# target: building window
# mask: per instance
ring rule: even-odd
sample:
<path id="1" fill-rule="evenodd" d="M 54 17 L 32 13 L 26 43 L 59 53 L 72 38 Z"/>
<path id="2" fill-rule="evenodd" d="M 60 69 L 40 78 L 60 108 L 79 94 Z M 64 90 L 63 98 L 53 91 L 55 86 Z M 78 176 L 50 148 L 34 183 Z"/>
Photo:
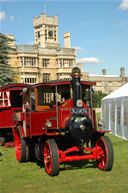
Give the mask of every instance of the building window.
<path id="1" fill-rule="evenodd" d="M 20 57 L 20 65 L 25 66 L 32 66 L 30 67 L 35 66 L 36 66 L 36 58 L 34 57 Z"/>
<path id="2" fill-rule="evenodd" d="M 60 80 L 71 80 L 71 78 L 70 73 L 58 73 L 57 75 L 57 79 Z"/>
<path id="3" fill-rule="evenodd" d="M 58 63 L 60 67 L 73 67 L 73 59 L 59 59 Z"/>
<path id="4" fill-rule="evenodd" d="M 59 67 L 63 67 L 63 59 L 59 59 L 59 62 L 58 60 Z"/>
<path id="5" fill-rule="evenodd" d="M 118 86 L 118 82 L 114 81 L 113 82 L 113 86 L 117 87 Z"/>
<path id="6" fill-rule="evenodd" d="M 40 38 L 40 31 L 38 31 L 38 38 Z"/>
<path id="7" fill-rule="evenodd" d="M 112 82 L 110 82 L 109 81 L 108 86 L 112 86 Z"/>
<path id="8" fill-rule="evenodd" d="M 30 84 L 36 83 L 36 78 L 25 78 L 25 83 Z"/>
<path id="9" fill-rule="evenodd" d="M 73 67 L 73 60 L 71 58 L 69 61 L 69 67 Z"/>
<path id="10" fill-rule="evenodd" d="M 33 84 L 37 82 L 37 80 L 36 73 L 32 73 L 26 72 L 27 73 L 22 73 L 21 76 L 21 81 L 22 83 Z"/>
<path id="11" fill-rule="evenodd" d="M 23 57 L 20 57 L 20 65 L 23 66 Z"/>
<path id="12" fill-rule="evenodd" d="M 45 30 L 45 40 L 47 40 L 48 39 L 47 34 L 47 30 Z"/>
<path id="13" fill-rule="evenodd" d="M 54 31 L 54 39 L 56 42 L 56 31 Z"/>
<path id="14" fill-rule="evenodd" d="M 49 59 L 42 59 L 42 67 L 48 67 L 49 61 Z"/>
<path id="15" fill-rule="evenodd" d="M 48 82 L 50 79 L 50 73 L 43 73 L 43 82 Z"/>
<path id="16" fill-rule="evenodd" d="M 102 86 L 102 82 L 96 82 L 97 87 L 98 86 Z"/>
<path id="17" fill-rule="evenodd" d="M 24 66 L 36 66 L 36 58 L 30 57 L 24 57 Z"/>

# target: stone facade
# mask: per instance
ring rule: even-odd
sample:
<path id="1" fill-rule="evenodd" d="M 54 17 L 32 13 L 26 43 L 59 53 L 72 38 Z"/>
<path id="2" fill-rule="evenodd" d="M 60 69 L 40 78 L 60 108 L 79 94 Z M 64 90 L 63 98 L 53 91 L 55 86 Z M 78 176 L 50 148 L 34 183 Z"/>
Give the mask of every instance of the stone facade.
<path id="1" fill-rule="evenodd" d="M 64 47 L 63 49 L 59 43 L 58 36 L 59 36 L 58 31 L 58 16 L 50 17 L 46 16 L 46 14 L 41 14 L 40 17 L 33 17 L 33 25 L 34 29 L 35 45 L 16 45 L 15 42 L 10 42 L 11 46 L 17 50 L 9 53 L 10 58 L 9 62 L 11 66 L 12 70 L 18 72 L 17 79 L 16 77 L 16 82 L 22 83 L 26 83 L 30 84 L 42 82 L 42 81 L 46 81 L 58 79 L 58 80 L 63 79 L 71 79 L 70 73 L 71 75 L 72 68 L 76 66 L 76 57 L 75 49 L 70 47 L 70 32 L 64 32 Z M 127 82 L 128 82 L 128 78 L 125 77 L 125 69 L 121 68 L 120 76 L 111 75 L 107 75 L 106 69 L 102 69 L 102 75 L 91 75 L 85 72 L 83 74 L 83 80 L 96 82 L 96 92 L 100 91 L 108 94 L 112 92 Z M 77 64 L 78 65 L 83 73 L 83 64 Z M 14 39 L 14 35 L 7 35 L 9 38 Z"/>
<path id="2" fill-rule="evenodd" d="M 125 69 L 123 67 L 120 69 L 120 73 L 119 77 L 118 75 L 107 75 L 107 73 L 106 69 L 102 69 L 102 75 L 90 75 L 87 73 L 83 73 L 83 80 L 96 82 L 96 87 L 95 85 L 96 92 L 100 92 L 108 94 L 112 92 L 117 89 L 123 85 L 128 82 L 128 78 L 126 77 L 125 76 Z"/>
<path id="3" fill-rule="evenodd" d="M 41 14 L 40 17 L 34 17 L 33 20 L 34 31 L 35 41 L 35 45 L 30 46 L 28 45 L 14 45 L 12 46 L 16 48 L 16 51 L 12 52 L 10 52 L 10 58 L 9 62 L 11 66 L 12 70 L 13 70 L 18 72 L 17 81 L 18 82 L 31 84 L 46 81 L 58 79 L 70 79 L 70 74 L 76 62 L 76 56 L 75 49 L 71 48 L 70 47 L 70 33 L 65 31 L 64 36 L 64 48 L 61 47 L 58 41 L 58 16 L 53 17 L 49 17 L 44 14 Z M 11 35 L 8 35 L 8 37 L 15 38 Z"/>

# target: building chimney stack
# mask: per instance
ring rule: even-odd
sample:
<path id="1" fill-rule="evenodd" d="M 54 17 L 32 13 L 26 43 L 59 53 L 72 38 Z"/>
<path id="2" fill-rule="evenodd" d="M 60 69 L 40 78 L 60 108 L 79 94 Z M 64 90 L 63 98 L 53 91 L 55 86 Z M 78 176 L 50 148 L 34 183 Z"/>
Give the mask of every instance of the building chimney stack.
<path id="1" fill-rule="evenodd" d="M 120 75 L 123 79 L 125 76 L 125 69 L 126 68 L 122 67 L 120 69 Z"/>
<path id="2" fill-rule="evenodd" d="M 106 69 L 102 69 L 102 75 L 106 75 L 107 74 L 107 70 Z"/>
<path id="3" fill-rule="evenodd" d="M 71 48 L 70 43 L 70 32 L 64 32 L 64 48 Z"/>

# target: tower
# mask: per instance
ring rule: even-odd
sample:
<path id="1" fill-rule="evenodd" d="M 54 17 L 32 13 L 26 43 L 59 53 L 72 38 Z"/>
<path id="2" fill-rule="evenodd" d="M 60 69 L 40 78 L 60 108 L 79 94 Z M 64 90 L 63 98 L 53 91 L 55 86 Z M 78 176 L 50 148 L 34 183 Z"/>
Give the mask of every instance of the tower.
<path id="1" fill-rule="evenodd" d="M 70 32 L 65 32 L 64 35 L 64 47 L 67 48 L 71 48 L 70 45 Z"/>
<path id="2" fill-rule="evenodd" d="M 34 30 L 35 42 L 38 46 L 43 48 L 52 47 L 57 47 L 59 46 L 58 41 L 58 16 L 50 17 L 45 15 L 47 14 L 43 13 L 39 16 L 41 17 L 33 17 L 33 24 Z"/>

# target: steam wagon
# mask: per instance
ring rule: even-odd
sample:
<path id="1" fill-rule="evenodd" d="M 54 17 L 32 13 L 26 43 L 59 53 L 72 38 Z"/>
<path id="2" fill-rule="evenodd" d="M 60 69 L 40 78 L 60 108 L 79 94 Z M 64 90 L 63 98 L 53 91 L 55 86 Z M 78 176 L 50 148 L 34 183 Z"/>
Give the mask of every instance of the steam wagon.
<path id="1" fill-rule="evenodd" d="M 24 88 L 22 92 L 23 101 L 22 112 L 15 112 L 13 117 L 13 121 L 19 122 L 14 129 L 16 158 L 20 162 L 25 162 L 30 159 L 30 155 L 34 152 L 38 160 L 40 159 L 44 164 L 47 174 L 51 176 L 58 175 L 59 173 L 59 166 L 61 163 L 73 161 L 86 160 L 96 160 L 98 168 L 102 170 L 107 171 L 112 169 L 114 157 L 112 144 L 108 136 L 104 136 L 106 131 L 97 130 L 96 125 L 96 117 L 94 109 L 93 111 L 92 98 L 93 91 L 92 87 L 96 84 L 92 82 L 81 81 L 81 74 L 80 69 L 76 67 L 72 71 L 72 80 L 70 81 L 68 80 L 44 82 L 37 84 L 33 85 L 28 88 Z"/>
<path id="2" fill-rule="evenodd" d="M 12 84 L 2 87 L 0 87 L 0 146 L 2 146 L 4 145 L 6 141 L 10 140 L 14 140 L 12 139 L 13 137 L 12 128 L 14 128 L 16 123 L 12 120 L 12 116 L 14 112 L 17 112 L 22 111 L 22 96 L 20 96 L 20 94 L 24 87 L 28 87 L 28 85 L 24 84 Z"/>

